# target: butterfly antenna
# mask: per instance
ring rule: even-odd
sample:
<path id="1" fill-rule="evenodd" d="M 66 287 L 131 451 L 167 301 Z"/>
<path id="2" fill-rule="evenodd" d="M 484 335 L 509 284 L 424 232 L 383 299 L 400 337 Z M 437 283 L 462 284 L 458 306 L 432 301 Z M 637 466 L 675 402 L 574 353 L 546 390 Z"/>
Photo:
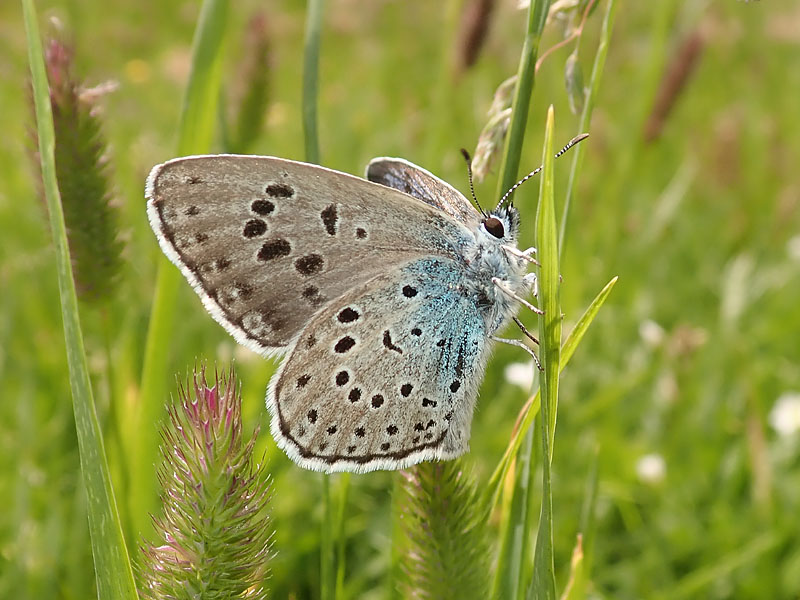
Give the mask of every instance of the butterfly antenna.
<path id="1" fill-rule="evenodd" d="M 472 167 L 471 166 L 471 158 L 469 153 L 466 149 L 462 148 L 461 152 L 466 162 L 468 171 L 468 176 L 471 194 L 476 206 L 484 218 L 488 217 L 488 215 L 482 208 L 479 203 L 474 190 Z"/>
<path id="2" fill-rule="evenodd" d="M 544 165 L 540 165 L 517 182 L 505 193 L 499 202 L 495 210 L 500 209 L 503 205 L 507 198 L 511 196 L 515 190 L 528 180 L 542 171 Z M 558 158 L 567 152 L 571 148 L 583 140 L 590 136 L 588 133 L 582 133 L 572 139 L 560 150 L 555 154 L 554 158 Z"/>

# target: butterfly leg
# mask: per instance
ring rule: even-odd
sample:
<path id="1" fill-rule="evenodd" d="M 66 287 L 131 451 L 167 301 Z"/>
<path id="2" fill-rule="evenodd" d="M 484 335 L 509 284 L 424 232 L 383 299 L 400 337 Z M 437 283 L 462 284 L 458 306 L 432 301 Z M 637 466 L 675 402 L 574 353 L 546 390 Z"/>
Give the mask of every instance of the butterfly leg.
<path id="1" fill-rule="evenodd" d="M 521 251 L 514 247 L 508 245 L 504 245 L 503 248 L 506 252 L 520 259 L 524 260 L 537 266 L 540 266 L 539 262 L 535 259 L 531 256 L 537 253 L 537 249 L 533 247 L 528 248 L 523 251 Z"/>
<path id="2" fill-rule="evenodd" d="M 527 352 L 531 356 L 540 372 L 544 370 L 535 352 L 525 344 L 518 340 L 503 338 L 492 335 L 490 336 L 492 340 L 521 348 Z"/>
<path id="3" fill-rule="evenodd" d="M 538 298 L 538 279 L 535 273 L 527 273 L 523 278 L 523 283 L 532 290 L 530 291 L 534 297 Z"/>
<path id="4" fill-rule="evenodd" d="M 516 324 L 520 329 L 524 335 L 538 346 L 539 342 L 537 338 L 531 334 L 520 320 L 516 316 L 512 318 Z"/>
<path id="5" fill-rule="evenodd" d="M 502 293 L 519 302 L 530 310 L 537 314 L 544 314 L 544 311 L 536 307 L 510 289 L 509 288 L 506 282 L 496 277 L 492 277 L 492 282 Z"/>

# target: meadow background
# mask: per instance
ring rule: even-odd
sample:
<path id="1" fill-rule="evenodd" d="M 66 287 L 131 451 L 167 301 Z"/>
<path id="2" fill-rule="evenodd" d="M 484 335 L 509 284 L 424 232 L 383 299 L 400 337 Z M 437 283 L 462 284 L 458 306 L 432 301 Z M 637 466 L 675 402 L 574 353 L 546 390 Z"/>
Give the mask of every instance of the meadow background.
<path id="1" fill-rule="evenodd" d="M 592 598 L 800 598 L 800 96 L 800 7 L 792 0 L 620 2 L 573 205 L 560 267 L 566 332 L 612 276 L 620 279 L 562 377 L 552 472 L 556 577 L 564 588 L 589 482 L 598 477 L 589 560 Z M 0 14 L 0 504 L 0 598 L 85 598 L 94 595 L 94 577 L 66 362 L 51 238 L 32 160 L 32 124 L 24 30 L 18 2 L 2 2 Z M 175 156 L 177 124 L 200 2 L 38 1 L 43 33 L 53 32 L 46 19 L 58 17 L 64 38 L 75 46 L 74 71 L 89 86 L 112 80 L 120 87 L 99 100 L 125 262 L 111 300 L 80 304 L 89 362 L 117 498 L 132 553 L 152 531 L 127 486 L 121 453 L 127 435 L 125 414 L 136 404 L 159 250 L 146 220 L 143 185 L 151 166 Z M 334 0 L 325 5 L 319 70 L 319 133 L 322 165 L 360 175 L 373 155 L 403 156 L 468 191 L 461 147 L 473 150 L 497 85 L 517 71 L 525 18 L 514 2 L 497 0 L 476 64 L 462 69 L 464 14 L 474 2 Z M 263 395 L 275 365 L 241 349 L 206 313 L 193 292 L 181 282 L 175 323 L 165 349 L 164 403 L 198 360 L 225 365 L 234 357 L 242 384 L 245 431 L 261 426 L 256 453 L 265 455 L 273 482 L 272 517 L 275 530 L 270 588 L 275 598 L 318 598 L 322 475 L 298 469 L 273 445 Z M 247 152 L 302 159 L 301 86 L 305 2 L 240 0 L 229 9 L 221 118 L 231 124 L 227 136 L 218 133 L 214 150 L 229 148 L 253 23 L 260 22 L 268 51 L 265 117 Z M 347 598 L 391 597 L 391 493 L 398 474 L 375 473 L 350 478 L 343 528 Z M 466 464 L 480 487 L 498 463 L 529 390 L 516 383 L 526 356 L 512 348 L 498 348 L 482 387 Z M 571 114 L 563 75 L 571 46 L 549 55 L 538 71 L 520 169 L 534 168 L 540 161 L 546 108 L 555 105 L 557 146 L 579 133 L 577 116 Z M 587 21 L 579 61 L 588 82 L 606 2 Z M 538 185 L 534 182 L 515 196 L 523 214 L 522 247 L 532 242 Z M 557 204 L 563 201 L 570 158 L 555 162 Z M 475 187 L 485 206 L 497 199 L 495 175 Z M 562 39 L 558 22 L 546 28 L 541 51 Z M 686 83 L 668 90 L 681 71 Z"/>

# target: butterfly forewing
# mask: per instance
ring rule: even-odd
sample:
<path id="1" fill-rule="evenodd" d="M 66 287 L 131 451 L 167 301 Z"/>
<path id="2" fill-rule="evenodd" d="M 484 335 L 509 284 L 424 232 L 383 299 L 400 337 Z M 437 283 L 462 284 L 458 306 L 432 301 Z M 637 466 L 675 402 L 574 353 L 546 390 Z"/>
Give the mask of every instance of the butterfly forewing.
<path id="1" fill-rule="evenodd" d="M 367 167 L 366 176 L 368 180 L 392 188 L 399 190 L 443 211 L 469 227 L 475 228 L 480 223 L 480 215 L 464 196 L 450 185 L 424 169 L 405 160 L 396 158 L 380 157 L 372 160 Z"/>
<path id="2" fill-rule="evenodd" d="M 337 312 L 337 298 L 390 269 L 426 255 L 458 257 L 458 246 L 468 234 L 463 225 L 448 218 L 435 208 L 401 192 L 357 178 L 312 165 L 270 157 L 219 155 L 176 159 L 154 168 L 147 182 L 148 216 L 164 251 L 190 281 L 211 314 L 242 343 L 262 353 L 288 348 L 315 312 Z"/>
<path id="3" fill-rule="evenodd" d="M 303 467 L 327 471 L 399 468 L 425 460 L 453 458 L 467 451 L 472 411 L 486 356 L 484 324 L 476 306 L 459 292 L 460 266 L 450 259 L 430 256 L 410 262 L 351 291 L 318 313 L 301 333 L 296 347 L 274 379 L 268 394 L 273 434 L 287 453 Z"/>

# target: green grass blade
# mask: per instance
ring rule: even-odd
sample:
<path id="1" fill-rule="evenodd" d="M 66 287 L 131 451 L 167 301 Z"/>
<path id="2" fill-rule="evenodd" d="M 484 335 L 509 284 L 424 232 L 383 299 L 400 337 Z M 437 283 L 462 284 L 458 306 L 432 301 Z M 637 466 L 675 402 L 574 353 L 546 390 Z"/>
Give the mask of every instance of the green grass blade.
<path id="1" fill-rule="evenodd" d="M 320 163 L 320 153 L 317 118 L 318 108 L 318 91 L 320 39 L 324 0 L 308 0 L 307 9 L 304 50 L 302 102 L 302 111 L 305 153 L 305 160 L 310 163 Z M 334 536 L 338 529 L 336 512 L 331 493 L 331 477 L 324 473 L 321 480 L 323 508 L 323 517 L 321 525 L 320 570 L 320 600 L 332 600 L 336 597 L 337 587 L 336 552 L 334 545 Z M 342 563 L 339 570 L 345 569 Z"/>
<path id="2" fill-rule="evenodd" d="M 600 37 L 591 75 L 588 92 L 586 96 L 578 130 L 580 132 L 589 132 L 592 113 L 602 77 L 617 6 L 617 0 L 609 0 L 603 22 Z M 586 144 L 579 144 L 573 151 L 573 155 L 560 224 L 559 237 L 559 256 L 562 255 L 565 242 L 570 210 L 582 164 Z"/>
<path id="3" fill-rule="evenodd" d="M 304 53 L 303 88 L 303 103 L 302 107 L 305 150 L 305 161 L 312 163 L 320 163 L 320 155 L 317 121 L 318 103 L 318 82 L 320 35 L 324 4 L 323 0 L 309 0 L 308 4 L 305 36 Z"/>
<path id="4" fill-rule="evenodd" d="M 543 370 L 540 378 L 541 402 L 542 498 L 539 524 L 534 555 L 533 577 L 527 594 L 528 598 L 555 600 L 556 596 L 553 548 L 552 501 L 550 467 L 552 458 L 557 406 L 561 344 L 562 318 L 560 299 L 560 278 L 553 184 L 553 145 L 554 111 L 552 105 L 547 112 L 542 175 L 537 213 L 536 244 L 540 263 L 539 272 L 539 296 L 540 308 L 545 312 L 539 316 L 540 362 Z"/>
<path id="5" fill-rule="evenodd" d="M 593 551 L 594 525 L 595 521 L 598 484 L 598 476 L 599 452 L 595 451 L 585 485 L 585 493 L 580 522 L 579 531 L 573 551 L 569 578 L 560 600 L 579 600 L 587 597 L 587 585 L 591 571 Z"/>
<path id="6" fill-rule="evenodd" d="M 342 473 L 339 477 L 339 492 L 337 502 L 338 502 L 335 529 L 336 555 L 336 575 L 335 598 L 344 598 L 345 591 L 344 587 L 345 583 L 345 558 L 347 547 L 347 539 L 345 533 L 345 519 L 348 494 L 349 494 L 351 473 Z"/>
<path id="7" fill-rule="evenodd" d="M 752 564 L 762 556 L 781 545 L 783 536 L 774 531 L 767 531 L 755 537 L 748 543 L 740 547 L 736 547 L 722 557 L 715 563 L 703 566 L 685 576 L 670 590 L 658 596 L 658 600 L 675 600 L 687 598 L 707 597 L 711 595 L 714 584 L 724 580 L 730 573 L 743 566 Z"/>
<path id="8" fill-rule="evenodd" d="M 126 547 L 107 462 L 102 435 L 97 417 L 84 346 L 75 287 L 70 261 L 64 218 L 57 181 L 54 155 L 55 141 L 52 112 L 39 30 L 33 0 L 22 0 L 35 110 L 42 178 L 49 215 L 55 253 L 65 341 L 81 467 L 87 500 L 89 522 L 98 596 L 102 598 L 137 598 L 131 565 Z"/>
<path id="9" fill-rule="evenodd" d="M 512 105 L 512 113 L 501 164 L 496 195 L 498 199 L 516 182 L 527 122 L 529 108 L 535 83 L 535 66 L 540 41 L 551 0 L 532 0 L 529 7 L 526 33 L 521 53 Z M 516 480 L 508 520 L 503 526 L 500 543 L 501 553 L 493 584 L 493 597 L 516 597 L 524 576 L 528 534 L 524 531 L 527 526 L 530 502 L 528 493 L 532 469 L 530 467 L 531 453 L 526 453 Z"/>
<path id="10" fill-rule="evenodd" d="M 321 524 L 320 543 L 320 600 L 332 600 L 335 596 L 336 589 L 334 564 L 335 562 L 333 536 L 334 522 L 334 512 L 333 501 L 331 497 L 331 475 L 323 473 L 321 477 L 321 490 L 323 506 L 323 519 Z"/>
<path id="11" fill-rule="evenodd" d="M 582 541 L 582 536 L 578 534 L 571 558 L 570 573 L 560 600 L 580 600 L 586 597 L 585 588 L 585 565 Z"/>
<path id="12" fill-rule="evenodd" d="M 540 360 L 543 371 L 540 388 L 546 401 L 542 403 L 541 411 L 548 424 L 547 456 L 552 461 L 552 447 L 555 429 L 563 315 L 560 304 L 560 277 L 553 183 L 553 142 L 554 112 L 552 105 L 548 111 L 545 135 L 545 153 L 538 205 L 536 236 L 537 255 L 541 263 L 539 270 L 539 302 L 544 314 L 539 316 L 540 332 Z"/>
<path id="13" fill-rule="evenodd" d="M 166 399 L 165 384 L 168 379 L 171 330 L 175 321 L 176 299 L 181 279 L 179 272 L 162 254 L 159 259 L 158 271 L 144 357 L 139 408 L 134 424 L 134 433 L 131 442 L 131 487 L 129 495 L 129 507 L 134 533 L 149 532 L 151 527 L 149 514 L 153 512 L 157 504 L 156 478 L 153 465 L 158 461 L 158 423 L 164 416 Z M 177 151 L 179 155 L 201 154 L 209 152 L 213 142 L 222 73 L 222 54 L 229 0 L 204 0 L 193 42 L 193 52 L 190 76 L 182 107 Z"/>
<path id="14" fill-rule="evenodd" d="M 540 394 L 538 390 L 523 411 L 520 425 L 509 443 L 504 454 L 489 480 L 486 488 L 487 492 L 485 497 L 487 510 L 491 511 L 498 502 L 503 482 L 507 474 L 513 459 L 519 450 L 523 437 L 532 425 L 540 407 Z M 569 334 L 562 347 L 560 359 L 560 371 L 565 368 L 583 337 L 619 278 L 615 277 L 600 291 L 583 314 Z"/>
<path id="15" fill-rule="evenodd" d="M 528 15 L 528 24 L 518 71 L 518 80 L 512 105 L 512 115 L 500 170 L 496 195 L 498 199 L 516 183 L 524 137 L 527 123 L 528 112 L 535 81 L 535 66 L 541 37 L 550 5 L 550 0 L 531 0 Z"/>
<path id="16" fill-rule="evenodd" d="M 535 452 L 534 429 L 529 429 L 521 442 L 514 480 L 514 484 L 508 505 L 502 520 L 500 540 L 500 547 L 491 597 L 499 600 L 507 598 L 518 598 L 524 587 L 523 575 L 526 571 L 526 564 L 529 560 L 529 547 L 526 546 L 531 505 L 528 489 L 532 482 L 532 474 L 535 470 L 533 452 Z"/>

